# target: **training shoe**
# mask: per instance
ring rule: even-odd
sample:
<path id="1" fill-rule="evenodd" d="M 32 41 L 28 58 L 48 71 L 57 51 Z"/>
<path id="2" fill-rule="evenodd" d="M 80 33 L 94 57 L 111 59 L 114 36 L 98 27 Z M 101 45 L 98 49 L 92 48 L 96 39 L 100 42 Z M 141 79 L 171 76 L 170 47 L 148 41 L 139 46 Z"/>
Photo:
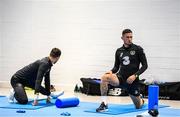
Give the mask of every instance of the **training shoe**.
<path id="1" fill-rule="evenodd" d="M 96 109 L 96 112 L 103 112 L 108 111 L 108 105 L 106 103 L 106 106 L 104 102 L 102 102 L 100 106 L 98 106 L 100 107 Z"/>
<path id="2" fill-rule="evenodd" d="M 14 93 L 14 89 L 11 89 L 10 92 L 11 93 L 7 96 L 9 104 L 10 103 L 14 103 L 15 100 L 14 95 L 15 91 Z"/>

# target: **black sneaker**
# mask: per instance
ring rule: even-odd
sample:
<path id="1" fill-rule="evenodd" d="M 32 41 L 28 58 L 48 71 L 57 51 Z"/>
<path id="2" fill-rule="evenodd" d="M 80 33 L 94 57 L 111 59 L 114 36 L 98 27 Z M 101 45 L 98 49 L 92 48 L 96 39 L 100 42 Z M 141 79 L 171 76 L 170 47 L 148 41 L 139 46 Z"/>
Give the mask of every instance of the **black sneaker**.
<path id="1" fill-rule="evenodd" d="M 105 105 L 103 101 L 100 106 L 98 106 L 100 107 L 96 109 L 96 112 L 103 112 L 108 111 L 108 105 Z"/>

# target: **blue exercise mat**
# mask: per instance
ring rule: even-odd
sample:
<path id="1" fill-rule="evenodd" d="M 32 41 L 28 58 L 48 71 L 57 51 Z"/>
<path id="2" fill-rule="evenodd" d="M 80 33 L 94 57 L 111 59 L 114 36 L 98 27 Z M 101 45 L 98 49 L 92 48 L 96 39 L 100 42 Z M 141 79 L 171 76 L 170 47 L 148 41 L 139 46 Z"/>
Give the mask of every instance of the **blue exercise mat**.
<path id="1" fill-rule="evenodd" d="M 105 114 L 116 115 L 121 114 L 135 112 L 141 111 L 148 110 L 148 106 L 147 104 L 143 104 L 145 105 L 140 109 L 135 109 L 134 104 L 126 104 L 122 105 L 118 104 L 110 104 L 109 103 L 108 108 L 109 106 L 108 111 L 104 112 L 96 112 L 96 108 L 99 107 L 99 104 L 95 103 L 93 104 L 97 106 L 94 106 L 91 108 L 84 111 L 90 113 Z M 163 105 L 159 105 L 159 108 L 169 107 L 170 106 Z"/>
<path id="2" fill-rule="evenodd" d="M 0 97 L 4 97 L 6 96 L 1 96 L 0 94 Z"/>
<path id="3" fill-rule="evenodd" d="M 32 106 L 32 100 L 29 101 L 28 104 L 22 105 L 23 104 L 13 103 L 9 103 L 7 97 L 3 97 L 5 96 L 1 97 L 0 98 L 0 108 L 13 109 L 21 109 L 34 110 L 42 108 L 49 106 L 51 106 L 55 105 L 55 100 L 57 99 L 52 99 L 51 102 L 52 103 L 46 104 L 46 99 L 42 99 L 37 102 L 40 103 L 36 106 Z"/>
<path id="4" fill-rule="evenodd" d="M 121 115 L 120 113 L 115 115 L 115 113 L 104 114 L 94 113 L 85 112 L 85 110 L 95 110 L 99 105 L 99 103 L 84 102 L 80 102 L 78 106 L 76 107 L 62 108 L 58 108 L 55 106 L 49 106 L 45 108 L 37 109 L 34 111 L 26 109 L 8 109 L 0 108 L 1 114 L 0 112 L 0 117 L 2 116 L 6 117 L 4 116 L 23 117 L 27 116 L 34 117 L 40 117 L 44 116 L 49 117 L 60 117 L 62 113 L 70 113 L 72 117 L 126 117 L 124 116 L 131 117 L 135 117 L 135 115 L 139 115 L 147 110 L 141 111 L 137 110 L 133 108 L 133 111 L 135 112 L 130 111 L 132 112 L 124 111 L 123 113 L 121 108 L 131 108 L 132 110 L 133 105 L 127 104 L 129 105 L 113 104 L 109 104 L 109 108 L 111 109 L 111 107 L 115 107 L 115 110 L 117 110 L 121 111 Z M 175 111 L 172 109 L 168 108 L 162 108 L 168 106 L 164 106 L 161 108 L 159 108 L 160 116 L 163 117 L 165 116 L 163 115 L 170 115 L 167 117 L 170 117 L 176 115 L 180 115 L 180 109 Z M 25 111 L 27 111 L 24 113 L 17 113 L 18 110 Z M 163 110 L 163 111 L 160 110 L 164 109 Z"/>

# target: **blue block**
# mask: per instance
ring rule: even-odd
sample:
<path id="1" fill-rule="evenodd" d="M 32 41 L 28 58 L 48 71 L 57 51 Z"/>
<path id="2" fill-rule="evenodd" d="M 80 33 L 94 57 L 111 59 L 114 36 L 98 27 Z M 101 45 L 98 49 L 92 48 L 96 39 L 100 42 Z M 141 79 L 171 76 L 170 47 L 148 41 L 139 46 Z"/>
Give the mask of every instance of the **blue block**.
<path id="1" fill-rule="evenodd" d="M 148 88 L 148 110 L 158 109 L 158 104 L 159 90 L 159 86 L 155 85 L 150 85 Z"/>

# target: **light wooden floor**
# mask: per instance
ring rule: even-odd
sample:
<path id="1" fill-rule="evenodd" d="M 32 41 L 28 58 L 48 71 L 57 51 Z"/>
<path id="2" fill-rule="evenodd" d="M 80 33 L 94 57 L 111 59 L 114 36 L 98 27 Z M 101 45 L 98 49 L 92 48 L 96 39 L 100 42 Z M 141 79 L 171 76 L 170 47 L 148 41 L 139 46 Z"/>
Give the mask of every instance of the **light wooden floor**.
<path id="1" fill-rule="evenodd" d="M 91 96 L 80 93 L 75 93 L 72 91 L 65 91 L 64 97 L 69 97 L 76 96 L 81 100 L 79 101 L 94 102 L 100 102 L 101 100 L 100 101 L 100 96 Z M 132 103 L 130 98 L 128 96 L 124 97 L 116 96 L 108 96 L 108 101 L 109 103 L 122 104 Z M 180 101 L 168 100 L 159 100 L 159 103 L 162 104 L 168 105 L 174 108 L 180 109 Z M 9 88 L 0 88 L 0 95 L 8 95 L 9 93 Z M 28 93 L 28 97 L 32 98 L 33 97 L 33 93 L 32 91 Z M 145 101 L 147 104 L 147 100 L 145 97 Z M 43 97 L 42 95 L 41 97 Z"/>

